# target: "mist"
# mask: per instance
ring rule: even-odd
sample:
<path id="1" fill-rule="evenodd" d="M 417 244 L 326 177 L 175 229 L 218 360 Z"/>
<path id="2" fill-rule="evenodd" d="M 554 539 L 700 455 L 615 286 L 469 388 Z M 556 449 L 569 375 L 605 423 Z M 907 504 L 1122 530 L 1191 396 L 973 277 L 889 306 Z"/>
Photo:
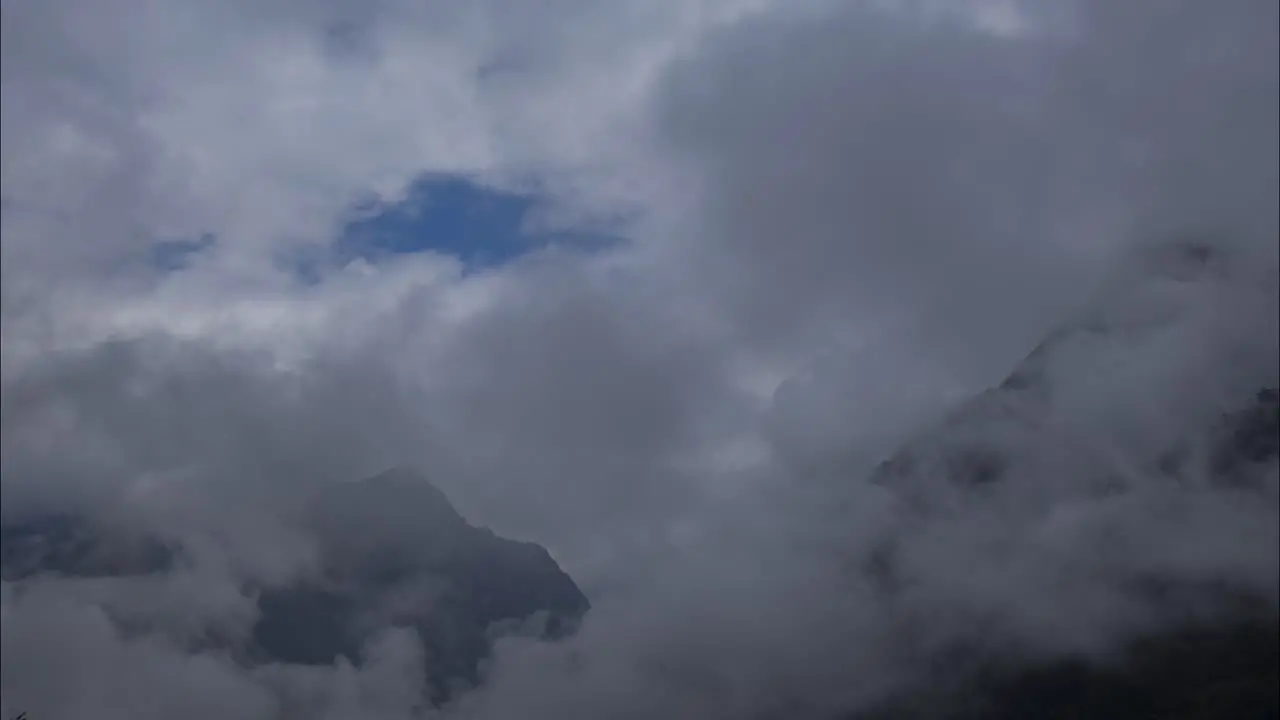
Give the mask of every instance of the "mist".
<path id="1" fill-rule="evenodd" d="M 478 3 L 463 9 L 290 0 L 261 4 L 4 4 L 3 374 L 0 507 L 6 520 L 42 513 L 81 512 L 128 537 L 158 537 L 186 548 L 186 561 L 162 574 L 4 579 L 2 715 L 33 718 L 844 718 L 962 670 L 959 649 L 1022 661 L 1081 656 L 1107 661 L 1141 633 L 1229 616 L 1238 597 L 1280 612 L 1280 469 L 1272 458 L 1223 481 L 1211 472 L 1212 427 L 1280 380 L 1279 15 L 1275 2 L 855 3 Z M 398 467 L 419 468 L 471 523 L 545 546 L 592 602 L 577 633 L 551 644 L 524 627 L 501 627 L 481 680 L 438 709 L 423 703 L 422 648 L 391 624 L 367 644 L 360 666 L 245 665 L 235 655 L 259 613 L 251 587 L 276 587 L 317 574 L 320 536 L 303 515 L 316 489 Z M 391 199 L 424 172 L 458 173 L 495 189 L 537 185 L 553 222 L 618 231 L 625 241 L 592 254 L 551 246 L 477 273 L 429 251 L 358 266 L 326 266 L 317 283 L 304 282 L 280 259 L 332 247 L 352 199 L 371 191 Z M 175 272 L 138 261 L 153 241 L 200 231 L 218 236 L 214 249 Z M 951 457 L 972 451 L 999 455 L 999 482 L 954 483 Z"/>

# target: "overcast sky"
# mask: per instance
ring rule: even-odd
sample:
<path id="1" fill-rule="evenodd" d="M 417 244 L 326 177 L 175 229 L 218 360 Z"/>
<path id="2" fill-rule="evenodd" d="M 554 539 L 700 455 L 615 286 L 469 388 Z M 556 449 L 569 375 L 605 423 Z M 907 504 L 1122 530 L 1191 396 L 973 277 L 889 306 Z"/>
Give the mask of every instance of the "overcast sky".
<path id="1" fill-rule="evenodd" d="M 1098 499 L 1084 476 L 1131 465 L 1126 448 L 1152 448 L 1275 380 L 1279 14 L 1274 0 L 867 2 L 751 0 L 484 0 L 464 3 L 399 0 L 4 0 L 0 44 L 4 513 L 37 506 L 78 507 L 200 547 L 200 563 L 154 582 L 45 580 L 20 599 L 4 584 L 4 713 L 60 718 L 274 717 L 283 696 L 307 695 L 331 717 L 408 718 L 416 690 L 412 642 L 382 637 L 365 668 L 247 670 L 174 641 L 192 627 L 252 622 L 240 582 L 287 582 L 314 569 L 314 543 L 287 522 L 292 500 L 309 484 L 359 478 L 399 464 L 420 466 L 473 523 L 546 545 L 595 604 L 578 637 L 553 649 L 515 640 L 502 644 L 489 681 L 448 713 L 459 718 L 794 717 L 859 706 L 909 679 L 916 656 L 992 616 L 1008 643 L 1055 649 L 1098 648 L 1150 620 L 1115 589 L 1128 572 L 1230 578 L 1275 597 L 1275 507 L 1220 493 Z M 998 382 L 1055 328 L 1101 301 L 1112 336 L 1068 351 L 1054 378 L 1068 388 L 1022 488 L 935 519 L 903 519 L 894 492 L 865 483 L 866 471 L 962 400 Z M 917 590 L 891 608 L 846 573 L 886 537 L 900 538 Z M 1229 252 L 1195 283 L 1170 280 L 1150 246 L 1172 237 L 1209 238 Z M 165 629 L 146 640 L 116 636 L 96 607 L 125 607 Z M 351 251 L 352 230 L 373 227 L 384 252 Z M 1103 528 L 1124 548 L 1098 551 Z"/>

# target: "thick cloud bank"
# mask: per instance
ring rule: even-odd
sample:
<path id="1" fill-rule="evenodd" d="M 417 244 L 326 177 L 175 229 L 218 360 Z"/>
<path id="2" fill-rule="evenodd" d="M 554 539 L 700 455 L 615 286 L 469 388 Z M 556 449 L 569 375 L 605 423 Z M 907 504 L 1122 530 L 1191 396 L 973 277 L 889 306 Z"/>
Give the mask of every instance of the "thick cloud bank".
<path id="1" fill-rule="evenodd" d="M 5 535 L 2 713 L 32 718 L 832 718 L 874 708 L 990 661 L 1017 666 L 1075 658 L 1112 666 L 1135 637 L 1280 615 L 1280 475 L 1274 450 L 1274 397 L 1258 391 L 1280 385 L 1277 4 L 1263 0 L 1031 3 L 507 2 L 3 3 L 3 423 L 0 506 L 7 533 L 30 517 L 84 517 L 116 541 L 71 543 L 99 573 L 18 573 Z M 352 663 L 262 662 L 250 656 L 262 593 L 314 580 L 330 555 L 314 528 L 314 498 L 392 467 L 417 467 L 470 523 L 545 546 L 591 601 L 573 636 L 546 642 L 540 616 L 493 624 L 494 654 L 435 708 L 426 671 L 449 659 L 429 656 L 410 630 L 436 597 L 429 582 L 384 594 Z M 546 224 L 621 234 L 627 241 L 590 254 L 553 246 L 479 273 L 429 251 L 343 265 L 333 247 L 352 208 L 371 195 L 393 202 L 423 173 L 452 174 L 495 189 L 535 189 Z M 406 517 L 354 492 L 322 513 L 350 541 L 432 546 L 436 518 Z M 214 238 L 179 268 L 148 261 L 159 243 Z M 155 565 L 153 539 L 182 548 L 181 562 Z M 300 279 L 291 261 L 318 257 L 316 277 Z"/>

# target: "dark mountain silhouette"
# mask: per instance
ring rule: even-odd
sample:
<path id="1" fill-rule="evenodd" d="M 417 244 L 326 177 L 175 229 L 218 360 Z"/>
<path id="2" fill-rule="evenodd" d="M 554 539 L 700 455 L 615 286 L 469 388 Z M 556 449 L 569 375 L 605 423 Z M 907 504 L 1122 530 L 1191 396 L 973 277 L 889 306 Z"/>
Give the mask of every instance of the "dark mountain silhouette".
<path id="1" fill-rule="evenodd" d="M 1154 613 L 1167 611 L 1171 621 L 1133 636 L 1108 660 L 1084 657 L 1018 657 L 971 643 L 951 648 L 920 684 L 876 709 L 849 716 L 849 720 L 1046 720 L 1087 718 L 1091 720 L 1259 720 L 1280 718 L 1280 621 L 1274 596 L 1221 583 L 1191 585 L 1160 577 L 1135 578 L 1132 592 L 1141 593 Z M 894 490 L 912 512 L 922 518 L 949 511 L 947 497 L 978 497 L 999 483 L 1025 481 L 1029 474 L 1016 472 L 1028 454 L 1043 452 L 1048 443 L 1060 452 L 1070 437 L 1046 425 L 1060 389 L 1053 385 L 1048 368 L 1061 345 L 1091 335 L 1117 331 L 1103 320 L 1072 325 L 1048 338 L 1003 383 L 963 405 L 884 462 L 873 472 L 872 481 Z M 1183 473 L 1194 472 L 1212 487 L 1249 493 L 1259 502 L 1276 502 L 1262 486 L 1280 458 L 1280 392 L 1274 384 L 1241 398 L 1237 408 L 1210 420 L 1205 427 L 1156 454 L 1142 470 L 1178 483 Z M 894 593 L 904 580 L 898 576 L 892 540 L 877 550 L 868 571 L 885 593 Z M 1106 462 L 1098 462 L 1097 493 L 1125 492 L 1123 473 L 1108 474 Z M 1179 620 L 1178 604 L 1192 597 L 1213 611 Z M 1198 252 L 1176 267 L 1184 276 L 1210 256 Z"/>
<path id="2" fill-rule="evenodd" d="M 1079 657 L 1021 660 L 980 648 L 958 647 L 924 683 L 878 709 L 852 716 L 849 720 L 1063 720 L 1085 718 L 1092 720 L 1274 720 L 1280 717 L 1280 623 L 1274 598 L 1250 595 L 1229 586 L 1185 587 L 1153 577 L 1136 590 L 1150 593 L 1154 605 L 1173 604 L 1191 592 L 1211 602 L 1217 610 L 1210 617 L 1172 624 L 1157 632 L 1140 633 L 1106 663 Z M 1215 483 L 1240 483 L 1244 468 L 1280 459 L 1280 392 L 1267 387 L 1242 409 L 1226 414 L 1209 432 L 1209 463 Z M 951 447 L 939 466 L 950 482 L 972 486 L 1001 481 L 1002 457 L 988 448 Z M 891 483 L 911 470 L 914 461 L 908 449 L 883 465 L 876 480 Z M 892 547 L 880 551 L 873 572 L 888 593 L 895 587 Z"/>
<path id="3" fill-rule="evenodd" d="M 167 545 L 157 539 L 102 524 L 79 515 L 68 513 L 42 513 L 0 521 L 0 573 L 6 581 L 17 580 L 37 574 L 48 573 L 77 577 L 112 577 L 142 575 L 169 571 L 175 555 Z"/>
<path id="4" fill-rule="evenodd" d="M 489 630 L 495 623 L 533 619 L 542 623 L 533 631 L 550 640 L 569 634 L 590 606 L 585 596 L 540 545 L 500 538 L 487 529 L 470 526 L 439 490 L 413 471 L 394 470 L 364 481 L 328 487 L 311 504 L 309 517 L 322 539 L 325 566 L 322 578 L 285 588 L 266 589 L 259 598 L 262 617 L 254 629 L 254 655 L 263 659 L 305 664 L 329 664 L 342 655 L 359 664 L 359 648 L 377 626 L 413 627 L 424 645 L 435 702 L 447 699 L 453 682 L 477 683 L 479 662 L 490 652 Z"/>
<path id="5" fill-rule="evenodd" d="M 489 530 L 469 525 L 441 492 L 415 471 L 394 470 L 363 481 L 326 486 L 307 502 L 303 523 L 316 534 L 322 551 L 322 571 L 315 577 L 284 587 L 247 587 L 243 590 L 257 594 L 260 614 L 247 647 L 233 648 L 246 664 L 273 662 L 326 665 L 343 656 L 359 667 L 364 642 L 387 627 L 412 628 L 424 647 L 432 703 L 445 702 L 455 685 L 477 683 L 480 664 L 491 650 L 491 633 L 496 625 L 526 623 L 523 632 L 551 640 L 571 633 L 590 606 L 586 598 L 541 545 L 500 538 Z M 0 529 L 4 578 L 14 581 L 42 573 L 79 577 L 107 577 L 164 573 L 183 560 L 183 548 L 73 514 L 48 514 L 5 522 Z"/>
<path id="6" fill-rule="evenodd" d="M 874 711 L 857 714 L 850 720 L 1073 720 L 1086 717 L 1091 720 L 1273 720 L 1280 716 L 1280 636 L 1274 616 L 1268 619 L 1261 614 L 1218 625 L 1187 626 L 1134 640 L 1117 662 L 1105 666 L 1072 657 L 1051 662 L 1021 663 L 991 658 L 966 671 L 935 678 L 933 683 Z"/>

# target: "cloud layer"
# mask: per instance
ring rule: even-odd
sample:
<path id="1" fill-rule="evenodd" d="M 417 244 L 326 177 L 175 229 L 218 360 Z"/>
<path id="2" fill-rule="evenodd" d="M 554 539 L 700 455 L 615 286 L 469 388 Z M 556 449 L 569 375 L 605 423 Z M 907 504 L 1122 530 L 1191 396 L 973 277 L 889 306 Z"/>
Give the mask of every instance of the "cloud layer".
<path id="1" fill-rule="evenodd" d="M 591 597 L 594 609 L 576 637 L 553 646 L 514 636 L 502 641 L 485 683 L 441 714 L 461 718 L 825 717 L 867 705 L 921 677 L 936 652 L 980 640 L 1011 654 L 1104 653 L 1132 633 L 1205 610 L 1194 600 L 1161 606 L 1130 590 L 1140 578 L 1226 585 L 1277 602 L 1276 465 L 1241 487 L 1216 486 L 1191 462 L 1176 485 L 1152 470 L 1163 452 L 1186 444 L 1277 377 L 1277 6 L 1262 0 L 1163 3 L 815 3 L 364 3 L 284 1 L 265 3 L 5 3 L 3 7 L 3 508 L 6 518 L 38 508 L 73 508 L 117 525 L 182 540 L 199 561 L 160 578 L 44 579 L 4 584 L 4 715 L 75 717 L 423 717 L 418 648 L 394 630 L 374 641 L 362 666 L 248 668 L 188 641 L 211 628 L 234 639 L 257 612 L 243 583 L 281 583 L 313 570 L 316 548 L 294 520 L 307 489 L 404 465 L 421 466 L 470 521 L 545 544 Z M 496 188 L 537 188 L 548 196 L 547 221 L 571 228 L 621 224 L 627 242 L 590 255 L 552 248 L 473 274 L 452 257 L 421 253 L 335 268 L 306 286 L 278 259 L 332 248 L 353 205 L 371 196 L 394 203 L 422 173 L 453 173 Z M 929 464 L 894 484 L 868 482 L 877 462 L 929 441 L 998 448 L 1009 460 L 1006 481 L 977 490 L 953 487 Z M 955 421 L 947 412 L 1004 377 L 1058 328 L 1069 329 L 1037 356 L 1038 386 L 991 396 Z M 156 243 L 209 232 L 218 242 L 176 271 L 145 262 Z M 890 594 L 876 568 L 889 555 L 906 588 Z M 106 619 L 122 613 L 155 632 L 130 635 Z M 1212 246 L 1205 263 L 1160 248 Z"/>

